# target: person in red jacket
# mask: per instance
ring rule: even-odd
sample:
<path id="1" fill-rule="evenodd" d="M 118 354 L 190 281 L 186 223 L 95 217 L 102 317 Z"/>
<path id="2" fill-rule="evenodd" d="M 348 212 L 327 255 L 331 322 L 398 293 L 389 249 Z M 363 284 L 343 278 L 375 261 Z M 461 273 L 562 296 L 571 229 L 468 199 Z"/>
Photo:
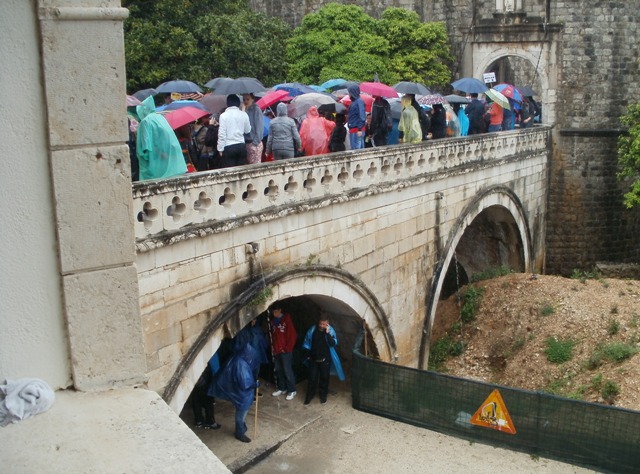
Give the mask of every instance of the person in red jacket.
<path id="1" fill-rule="evenodd" d="M 276 391 L 271 394 L 275 397 L 287 393 L 286 400 L 290 401 L 296 396 L 296 391 L 295 378 L 292 367 L 292 354 L 297 338 L 297 334 L 290 314 L 283 312 L 281 305 L 275 304 L 272 308 L 272 313 L 273 317 L 270 322 L 272 353 L 276 369 Z"/>

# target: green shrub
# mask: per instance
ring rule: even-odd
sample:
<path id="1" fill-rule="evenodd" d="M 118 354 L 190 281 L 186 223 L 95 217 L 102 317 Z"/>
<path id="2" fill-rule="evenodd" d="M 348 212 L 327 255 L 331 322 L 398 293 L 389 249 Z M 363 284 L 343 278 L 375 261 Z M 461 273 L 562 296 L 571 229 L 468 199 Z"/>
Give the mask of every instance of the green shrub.
<path id="1" fill-rule="evenodd" d="M 475 319 L 477 310 L 480 304 L 480 302 L 484 289 L 475 287 L 470 284 L 467 289 L 463 298 L 463 306 L 461 310 L 461 319 L 463 323 L 469 323 Z"/>
<path id="2" fill-rule="evenodd" d="M 463 341 L 454 341 L 449 334 L 447 334 L 436 342 L 430 349 L 429 364 L 429 370 L 440 371 L 443 369 L 443 364 L 451 357 L 460 355 L 464 352 L 465 344 Z"/>
<path id="3" fill-rule="evenodd" d="M 615 362 L 620 362 L 629 358 L 636 354 L 639 350 L 631 344 L 623 343 L 611 343 L 605 345 L 600 348 L 602 354 L 605 358 Z"/>
<path id="4" fill-rule="evenodd" d="M 619 385 L 615 382 L 608 379 L 603 385 L 600 393 L 603 399 L 609 403 L 613 403 L 616 397 L 620 393 L 620 389 Z"/>
<path id="5" fill-rule="evenodd" d="M 618 333 L 620 329 L 620 324 L 617 320 L 613 319 L 612 318 L 609 322 L 608 329 L 607 327 L 608 334 L 612 336 L 618 334 Z"/>
<path id="6" fill-rule="evenodd" d="M 603 381 L 603 375 L 601 374 L 597 374 L 599 375 L 594 376 L 591 381 L 591 388 L 597 391 L 601 388 Z"/>
<path id="7" fill-rule="evenodd" d="M 550 337 L 545 342 L 546 345 L 545 352 L 548 361 L 556 364 L 560 364 L 571 360 L 573 353 L 573 349 L 575 345 L 575 341 L 568 339 L 566 340 L 558 339 L 554 337 Z"/>
<path id="8" fill-rule="evenodd" d="M 543 316 L 549 316 L 555 313 L 555 309 L 553 305 L 550 303 L 546 302 L 541 306 L 539 310 L 539 314 Z"/>

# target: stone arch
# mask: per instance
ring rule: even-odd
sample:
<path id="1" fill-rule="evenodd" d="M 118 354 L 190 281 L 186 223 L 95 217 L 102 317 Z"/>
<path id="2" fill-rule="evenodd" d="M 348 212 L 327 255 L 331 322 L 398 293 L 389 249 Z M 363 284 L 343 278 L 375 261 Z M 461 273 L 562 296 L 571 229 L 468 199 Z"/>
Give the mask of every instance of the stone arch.
<path id="1" fill-rule="evenodd" d="M 541 101 L 543 105 L 543 123 L 555 123 L 556 82 L 550 72 L 552 62 L 551 58 L 555 45 L 551 42 L 524 43 L 510 45 L 482 44 L 475 45 L 473 53 L 474 61 L 472 77 L 481 77 L 494 62 L 509 56 L 514 56 L 528 61 L 534 69 L 538 65 L 538 76 L 541 88 L 539 92 Z"/>
<path id="2" fill-rule="evenodd" d="M 494 206 L 499 206 L 509 213 L 515 222 L 522 243 L 524 266 L 525 271 L 530 271 L 532 258 L 532 239 L 529 225 L 523 205 L 517 195 L 509 188 L 502 186 L 495 186 L 480 192 L 465 208 L 450 231 L 447 243 L 442 253 L 442 257 L 435 267 L 427 303 L 427 312 L 424 323 L 420 348 L 419 363 L 419 368 L 426 368 L 428 363 L 431 333 L 437 307 L 446 271 L 450 264 L 456 249 L 465 231 L 478 216 L 486 210 Z"/>
<path id="3" fill-rule="evenodd" d="M 205 368 L 209 359 L 217 350 L 224 336 L 225 327 L 233 336 L 252 320 L 267 309 L 273 302 L 290 297 L 314 295 L 319 298 L 330 298 L 340 301 L 343 308 L 347 308 L 364 321 L 377 348 L 380 359 L 389 362 L 396 360 L 396 345 L 388 319 L 377 298 L 360 280 L 344 270 L 324 265 L 312 265 L 284 271 L 269 275 L 253 284 L 224 309 L 203 331 L 182 359 L 164 390 L 163 397 L 175 412 L 180 412 L 199 377 Z"/>

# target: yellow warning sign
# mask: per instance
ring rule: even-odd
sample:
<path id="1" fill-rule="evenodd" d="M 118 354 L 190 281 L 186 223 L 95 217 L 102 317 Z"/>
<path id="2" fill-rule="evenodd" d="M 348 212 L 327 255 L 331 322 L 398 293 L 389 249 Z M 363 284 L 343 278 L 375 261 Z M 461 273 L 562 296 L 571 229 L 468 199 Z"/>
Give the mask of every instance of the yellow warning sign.
<path id="1" fill-rule="evenodd" d="M 474 425 L 487 427 L 511 434 L 516 434 L 516 430 L 499 391 L 496 388 L 487 398 L 481 406 L 472 417 L 470 421 Z"/>

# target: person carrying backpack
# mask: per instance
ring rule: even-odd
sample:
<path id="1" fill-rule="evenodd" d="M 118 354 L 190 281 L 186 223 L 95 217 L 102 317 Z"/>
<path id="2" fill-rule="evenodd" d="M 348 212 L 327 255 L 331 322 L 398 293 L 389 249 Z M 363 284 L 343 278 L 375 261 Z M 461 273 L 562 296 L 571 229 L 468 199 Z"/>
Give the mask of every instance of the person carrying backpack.
<path id="1" fill-rule="evenodd" d="M 383 146 L 387 145 L 387 139 L 389 131 L 392 129 L 392 119 L 390 105 L 383 97 L 375 96 L 372 108 L 370 128 L 371 132 L 373 146 Z"/>

